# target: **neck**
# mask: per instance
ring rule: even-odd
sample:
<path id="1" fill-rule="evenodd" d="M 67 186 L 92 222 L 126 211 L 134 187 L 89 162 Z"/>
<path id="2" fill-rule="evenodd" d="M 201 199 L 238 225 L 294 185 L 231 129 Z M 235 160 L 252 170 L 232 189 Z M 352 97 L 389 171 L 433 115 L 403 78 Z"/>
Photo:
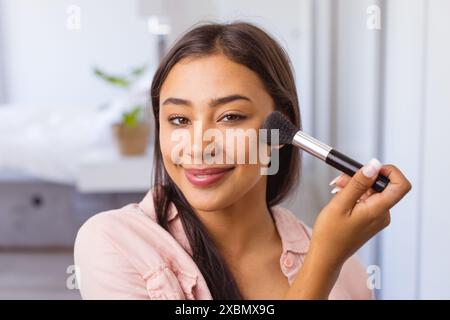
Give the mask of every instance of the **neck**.
<path id="1" fill-rule="evenodd" d="M 197 211 L 198 216 L 205 226 L 208 232 L 223 255 L 236 259 L 241 257 L 250 252 L 254 252 L 257 248 L 263 248 L 270 243 L 280 242 L 277 230 L 266 203 L 266 182 L 263 178 L 257 185 L 239 200 L 228 207 L 218 210 L 205 212 Z"/>

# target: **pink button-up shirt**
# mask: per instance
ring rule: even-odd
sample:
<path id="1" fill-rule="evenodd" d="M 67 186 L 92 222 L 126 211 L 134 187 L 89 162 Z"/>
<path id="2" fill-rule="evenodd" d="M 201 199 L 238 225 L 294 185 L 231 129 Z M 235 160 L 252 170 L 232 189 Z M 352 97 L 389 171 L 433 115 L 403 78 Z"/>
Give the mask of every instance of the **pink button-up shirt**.
<path id="1" fill-rule="evenodd" d="M 122 208 L 99 213 L 89 219 L 79 230 L 75 243 L 74 254 L 78 283 L 83 299 L 213 299 L 204 278 L 190 255 L 191 249 L 175 206 L 173 204 L 169 213 L 169 233 L 157 223 L 151 190 L 139 204 L 129 204 Z M 272 209 L 276 226 L 282 242 L 282 253 L 280 259 L 280 268 L 291 285 L 302 264 L 309 247 L 311 230 L 286 209 L 277 206 Z M 337 281 L 329 296 L 330 299 L 372 299 L 372 291 L 368 289 L 366 284 L 367 274 L 362 266 L 355 257 L 351 257 L 344 265 Z"/>

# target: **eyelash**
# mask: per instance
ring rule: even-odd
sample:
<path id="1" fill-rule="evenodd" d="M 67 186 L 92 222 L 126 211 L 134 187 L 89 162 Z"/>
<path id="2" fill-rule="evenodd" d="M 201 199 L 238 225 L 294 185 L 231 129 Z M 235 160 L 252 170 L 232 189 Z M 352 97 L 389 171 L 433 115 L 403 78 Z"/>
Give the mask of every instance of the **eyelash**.
<path id="1" fill-rule="evenodd" d="M 225 122 L 234 122 L 246 119 L 247 117 L 244 115 L 236 113 L 229 113 L 224 115 L 219 119 L 221 120 L 227 117 L 232 116 L 230 117 L 235 117 L 235 119 L 233 120 L 229 120 Z"/>
<path id="2" fill-rule="evenodd" d="M 172 125 L 177 126 L 182 126 L 187 124 L 177 124 L 173 122 L 176 120 L 180 120 L 180 119 L 189 121 L 186 117 L 179 115 L 173 115 L 169 116 L 168 120 Z"/>
<path id="3" fill-rule="evenodd" d="M 181 126 L 188 125 L 185 123 L 174 123 L 174 121 L 179 120 L 183 121 L 185 120 L 189 122 L 188 124 L 190 123 L 189 119 L 183 116 L 179 115 L 172 115 L 170 116 L 169 116 L 168 120 L 172 125 L 177 126 Z M 218 120 L 222 120 L 227 117 L 235 117 L 235 119 L 226 121 L 224 122 L 230 123 L 239 121 L 243 120 L 247 118 L 247 116 L 235 113 L 229 113 L 224 115 Z"/>

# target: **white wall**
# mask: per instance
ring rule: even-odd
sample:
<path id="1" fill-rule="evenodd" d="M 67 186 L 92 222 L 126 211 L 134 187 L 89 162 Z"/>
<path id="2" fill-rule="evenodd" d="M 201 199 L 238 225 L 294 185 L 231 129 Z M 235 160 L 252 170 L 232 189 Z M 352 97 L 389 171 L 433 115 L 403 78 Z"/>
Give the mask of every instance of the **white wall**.
<path id="1" fill-rule="evenodd" d="M 0 19 L 0 104 L 4 103 L 6 100 L 6 89 L 5 76 L 4 72 L 5 66 L 3 47 L 4 48 L 3 34 L 2 30 L 3 26 Z M 3 12 L 2 3 L 0 0 L 0 16 L 1 18 L 1 12 Z"/>
<path id="2" fill-rule="evenodd" d="M 118 73 L 126 72 L 132 67 L 147 63 L 155 64 L 156 54 L 154 47 L 155 38 L 147 32 L 147 21 L 139 16 L 137 0 L 98 0 L 94 1 L 84 0 L 45 0 L 40 1 L 26 0 L 0 0 L 2 8 L 0 15 L 4 41 L 5 73 L 8 102 L 22 105 L 60 105 L 81 106 L 85 104 L 91 105 L 105 102 L 118 92 L 92 75 L 91 67 L 96 64 L 108 71 Z M 71 31 L 65 26 L 69 15 L 66 11 L 71 4 L 80 6 L 81 12 L 81 30 Z"/>
<path id="3" fill-rule="evenodd" d="M 386 48 L 385 83 L 384 151 L 386 159 L 400 167 L 413 184 L 413 188 L 407 197 L 398 204 L 393 211 L 391 225 L 383 232 L 381 240 L 382 290 L 382 297 L 390 299 L 402 298 L 407 299 L 419 298 L 418 280 L 420 276 L 419 266 L 421 257 L 419 252 L 421 200 L 423 189 L 420 176 L 423 165 L 421 158 L 423 154 L 423 122 L 424 94 L 423 89 L 424 79 L 424 61 L 426 48 L 425 39 L 426 10 L 424 0 L 387 1 L 386 31 Z"/>
<path id="4" fill-rule="evenodd" d="M 429 298 L 450 299 L 450 210 L 446 202 L 449 190 L 450 172 L 449 160 L 450 156 L 449 140 L 450 134 L 450 127 L 448 123 L 450 116 L 450 43 L 449 39 L 450 27 L 450 2 L 443 0 L 431 0 L 428 5 L 428 23 L 425 83 L 424 90 L 423 139 L 423 143 L 421 152 L 423 157 L 422 179 L 418 182 L 422 184 L 421 224 L 420 261 L 419 265 L 421 276 L 419 285 L 420 291 L 420 298 Z"/>
<path id="5" fill-rule="evenodd" d="M 443 0 L 398 0 L 388 2 L 385 93 L 385 150 L 386 158 L 400 166 L 413 184 L 412 192 L 393 210 L 392 225 L 383 233 L 382 242 L 382 298 L 395 298 L 422 299 L 431 298 L 450 299 L 450 259 L 448 247 L 450 243 L 450 211 L 446 202 L 449 188 L 450 168 L 447 160 L 450 156 L 449 144 L 450 130 L 448 123 L 450 116 L 450 60 L 450 43 L 447 39 L 450 32 L 450 2 Z"/>

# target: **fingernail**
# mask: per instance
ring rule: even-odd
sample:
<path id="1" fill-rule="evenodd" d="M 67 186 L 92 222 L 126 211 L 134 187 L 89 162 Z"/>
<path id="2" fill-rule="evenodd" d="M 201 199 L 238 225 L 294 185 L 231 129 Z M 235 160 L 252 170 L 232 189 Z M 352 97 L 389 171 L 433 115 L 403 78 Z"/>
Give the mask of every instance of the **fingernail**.
<path id="1" fill-rule="evenodd" d="M 336 183 L 342 175 L 342 174 L 338 176 L 333 179 L 329 184 L 329 186 L 333 186 L 335 183 L 336 185 Z"/>
<path id="2" fill-rule="evenodd" d="M 377 159 L 373 158 L 362 168 L 362 172 L 366 177 L 371 178 L 375 176 L 377 174 L 381 167 L 381 164 Z"/>
<path id="3" fill-rule="evenodd" d="M 339 192 L 343 189 L 339 187 L 336 187 L 331 190 L 331 194 L 334 194 Z"/>

